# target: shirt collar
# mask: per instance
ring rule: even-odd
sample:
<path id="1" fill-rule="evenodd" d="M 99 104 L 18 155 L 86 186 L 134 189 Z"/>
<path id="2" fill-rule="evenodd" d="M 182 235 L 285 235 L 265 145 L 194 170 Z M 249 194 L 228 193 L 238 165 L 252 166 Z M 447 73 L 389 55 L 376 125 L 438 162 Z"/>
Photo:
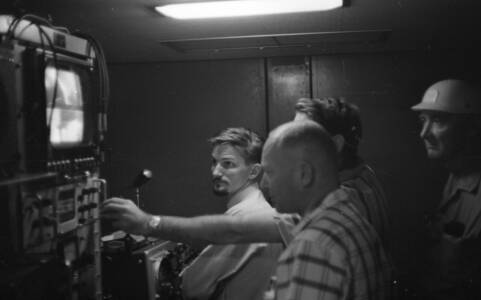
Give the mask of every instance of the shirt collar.
<path id="1" fill-rule="evenodd" d="M 355 178 L 359 177 L 359 175 L 363 170 L 366 166 L 363 162 L 359 163 L 359 164 L 352 168 L 341 170 L 339 173 L 339 175 L 341 183 Z"/>
<path id="2" fill-rule="evenodd" d="M 270 208 L 270 206 L 265 199 L 261 191 L 257 188 L 249 188 L 243 196 L 242 200 L 228 209 L 224 214 L 230 215 L 234 215 L 248 211 L 255 210 L 255 211 L 266 208 Z"/>
<path id="3" fill-rule="evenodd" d="M 451 197 L 459 190 L 460 190 L 472 193 L 477 189 L 480 183 L 481 179 L 481 172 L 473 172 L 468 174 L 458 175 L 451 174 L 449 180 L 449 185 L 448 196 Z"/>
<path id="4" fill-rule="evenodd" d="M 301 220 L 292 231 L 292 235 L 294 236 L 296 235 L 307 227 L 312 223 L 315 218 L 324 210 L 330 207 L 335 205 L 341 201 L 346 200 L 349 198 L 348 190 L 339 188 L 327 195 L 323 200 L 319 206 L 301 219 Z"/>

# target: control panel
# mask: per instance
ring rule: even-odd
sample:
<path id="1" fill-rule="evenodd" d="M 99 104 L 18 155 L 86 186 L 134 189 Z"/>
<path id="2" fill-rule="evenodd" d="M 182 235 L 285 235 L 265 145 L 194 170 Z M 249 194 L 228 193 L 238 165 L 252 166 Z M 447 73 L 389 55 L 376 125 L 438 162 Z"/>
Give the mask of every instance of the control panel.
<path id="1" fill-rule="evenodd" d="M 21 188 L 20 197 L 22 221 L 22 231 L 23 249 L 28 252 L 37 251 L 44 251 L 50 248 L 55 241 L 62 235 L 90 224 L 98 220 L 99 214 L 99 196 L 101 188 L 98 183 L 92 178 L 88 178 L 81 181 L 59 185 L 40 187 L 32 187 L 24 186 Z"/>
<path id="2" fill-rule="evenodd" d="M 30 299 L 75 299 L 102 300 L 100 226 L 99 211 L 101 202 L 105 196 L 105 181 L 87 172 L 81 175 L 57 176 L 45 179 L 29 180 L 13 185 L 4 186 L 2 190 L 5 217 L 9 218 L 8 229 L 3 228 L 0 235 L 3 241 L 10 243 L 12 247 L 6 247 L 0 253 L 0 258 L 7 263 L 0 268 L 0 298 L 16 294 L 26 289 L 40 295 Z M 29 286 L 30 278 L 45 276 L 45 286 L 53 287 Z M 10 299 L 25 299 L 13 297 Z M 6 211 L 10 211 L 7 217 Z"/>
<path id="3" fill-rule="evenodd" d="M 54 172 L 68 172 L 74 170 L 80 170 L 91 169 L 99 167 L 99 159 L 93 156 L 88 156 L 84 157 L 80 157 L 69 159 L 54 160 L 47 162 L 47 171 Z"/>

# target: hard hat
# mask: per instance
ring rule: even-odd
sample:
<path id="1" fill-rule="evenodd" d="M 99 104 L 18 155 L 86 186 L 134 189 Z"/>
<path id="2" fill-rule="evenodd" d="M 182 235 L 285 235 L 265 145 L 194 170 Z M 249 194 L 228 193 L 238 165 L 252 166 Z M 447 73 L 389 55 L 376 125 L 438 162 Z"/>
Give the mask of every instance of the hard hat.
<path id="1" fill-rule="evenodd" d="M 412 107 L 412 110 L 418 111 L 427 110 L 444 112 L 456 114 L 481 114 L 481 93 L 480 89 L 473 86 L 462 80 L 446 79 L 435 83 L 427 89 L 420 103 Z"/>

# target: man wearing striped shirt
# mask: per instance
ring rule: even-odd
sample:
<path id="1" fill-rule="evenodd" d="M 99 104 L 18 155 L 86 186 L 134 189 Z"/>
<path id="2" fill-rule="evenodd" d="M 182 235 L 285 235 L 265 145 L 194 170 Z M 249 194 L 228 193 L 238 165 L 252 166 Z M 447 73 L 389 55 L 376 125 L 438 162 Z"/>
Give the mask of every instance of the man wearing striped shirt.
<path id="1" fill-rule="evenodd" d="M 293 230 L 294 238 L 280 257 L 277 268 L 276 299 L 389 299 L 390 293 L 391 269 L 378 236 L 373 228 L 360 212 L 353 202 L 358 193 L 350 189 L 340 189 L 335 147 L 330 136 L 317 124 L 311 121 L 298 121 L 284 124 L 272 131 L 264 147 L 262 162 L 264 173 L 262 184 L 267 190 L 278 211 L 285 213 L 296 213 L 302 215 L 302 220 Z"/>
<path id="2" fill-rule="evenodd" d="M 390 227 L 388 215 L 387 202 L 384 191 L 381 184 L 372 168 L 363 161 L 358 154 L 358 146 L 362 137 L 362 126 L 359 109 L 358 107 L 339 98 L 327 97 L 323 98 L 302 98 L 298 100 L 295 106 L 296 115 L 295 120 L 310 119 L 320 124 L 328 131 L 336 146 L 340 164 L 339 166 L 341 186 L 351 188 L 358 192 L 358 196 L 354 203 L 360 211 L 373 226 L 380 237 L 385 247 L 389 249 L 389 235 Z"/>
<path id="3" fill-rule="evenodd" d="M 359 196 L 352 200 L 359 210 L 373 226 L 379 235 L 385 248 L 389 248 L 388 236 L 389 228 L 385 195 L 380 183 L 372 169 L 359 157 L 357 151 L 362 135 L 362 129 L 359 111 L 356 106 L 336 98 L 302 98 L 297 101 L 295 108 L 295 120 L 313 120 L 325 128 L 334 142 L 337 151 L 338 169 L 342 187 L 355 189 Z M 299 220 L 299 216 L 292 214 L 278 214 L 274 216 L 260 213 L 254 213 L 243 216 L 215 215 L 208 215 L 189 218 L 161 215 L 161 224 L 152 234 L 157 237 L 170 240 L 192 244 L 228 244 L 262 242 L 277 243 L 281 242 L 286 246 L 292 238 L 291 230 Z"/>

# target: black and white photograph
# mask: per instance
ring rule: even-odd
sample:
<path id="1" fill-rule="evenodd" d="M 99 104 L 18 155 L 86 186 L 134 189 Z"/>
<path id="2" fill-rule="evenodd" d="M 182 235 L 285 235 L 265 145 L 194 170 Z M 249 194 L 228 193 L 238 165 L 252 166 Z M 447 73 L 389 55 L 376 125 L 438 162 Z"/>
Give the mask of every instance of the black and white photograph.
<path id="1" fill-rule="evenodd" d="M 0 300 L 480 300 L 481 296 L 481 1 L 469 0 L 10 0 L 0 2 Z"/>

